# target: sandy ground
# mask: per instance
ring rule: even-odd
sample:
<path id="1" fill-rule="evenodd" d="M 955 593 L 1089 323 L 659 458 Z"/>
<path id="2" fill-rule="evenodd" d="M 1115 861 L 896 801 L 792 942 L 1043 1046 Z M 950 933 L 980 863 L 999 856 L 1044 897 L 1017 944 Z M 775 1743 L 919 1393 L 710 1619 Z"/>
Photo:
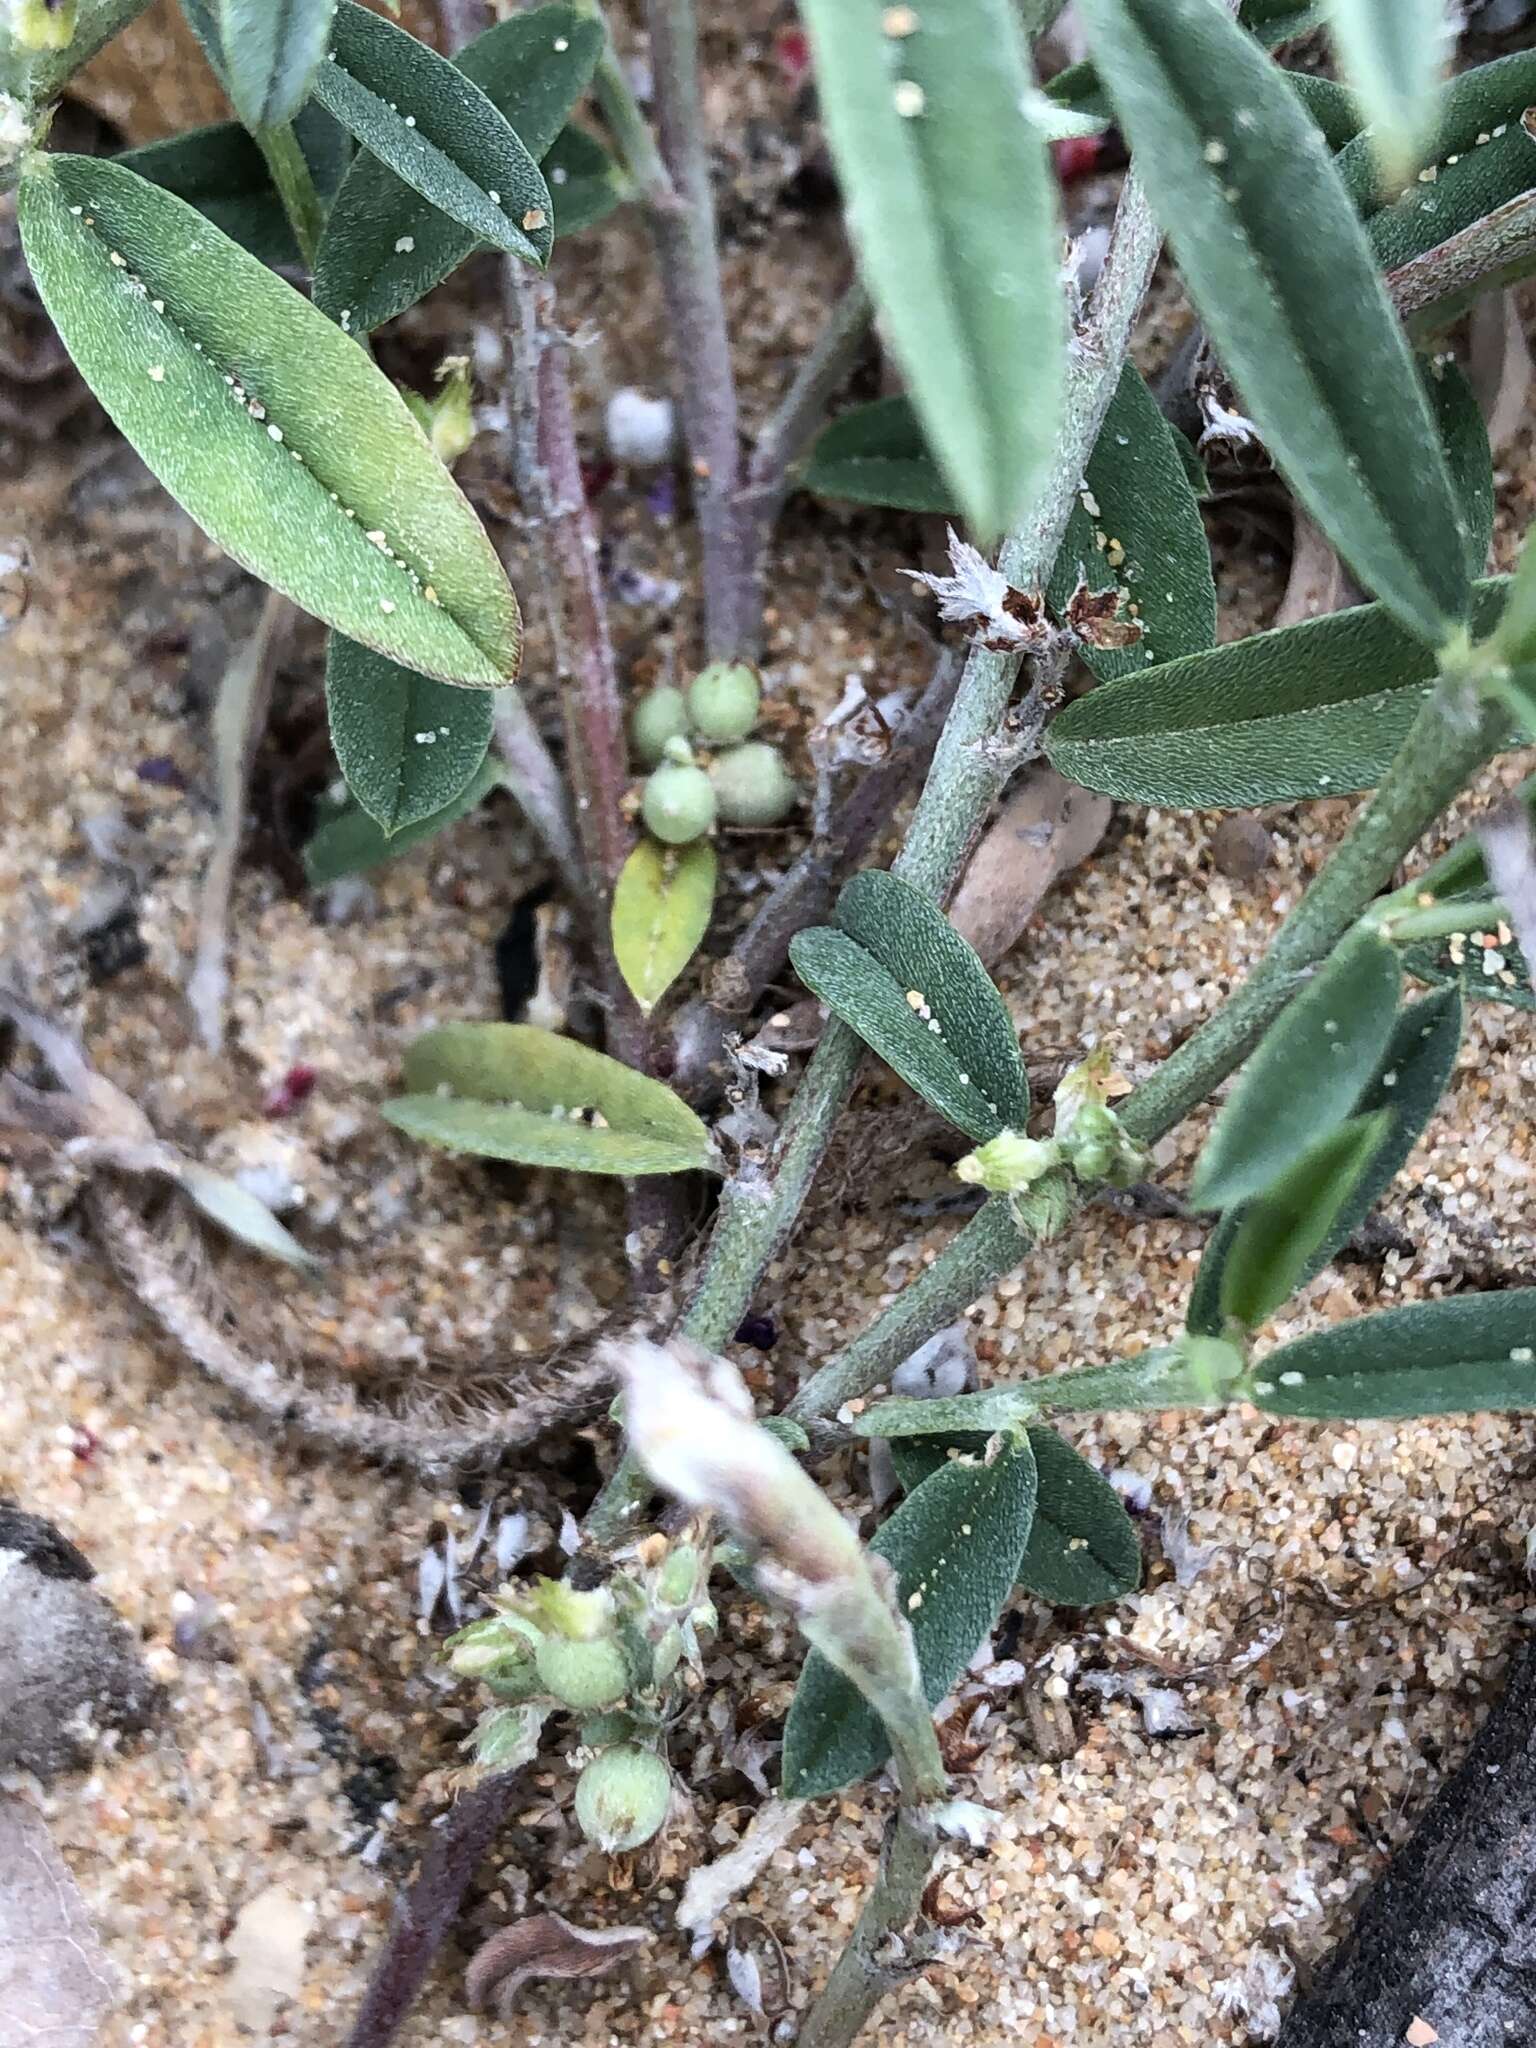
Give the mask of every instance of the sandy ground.
<path id="1" fill-rule="evenodd" d="M 1536 1612 L 1525 1563 L 1536 1463 L 1523 1419 L 1328 1429 L 1235 1411 L 1221 1418 L 1126 1418 L 1076 1431 L 1086 1454 L 1145 1483 L 1148 1585 L 1112 1612 L 1076 1615 L 1015 1602 L 999 1643 L 1030 1675 L 983 1698 L 968 1791 L 1001 1816 L 988 1850 L 947 1860 L 942 1899 L 961 1910 L 956 1964 L 913 1983 L 880 2014 L 886 2040 L 1171 2048 L 1262 2038 L 1265 1996 L 1321 1954 L 1496 1692 L 1506 1643 Z M 499 801 L 382 873 L 339 921 L 295 889 L 268 832 L 256 836 L 236 889 L 230 1050 L 218 1060 L 196 1049 L 181 991 L 212 832 L 205 704 L 225 647 L 252 615 L 246 584 L 116 458 L 80 473 L 40 454 L 0 518 L 32 546 L 31 609 L 5 640 L 0 826 L 0 952 L 79 1026 L 102 1065 L 175 1138 L 214 1157 L 269 1157 L 304 1193 L 294 1225 L 330 1262 L 316 1293 L 230 1258 L 221 1268 L 244 1329 L 288 1328 L 358 1383 L 409 1375 L 426 1359 L 477 1372 L 591 1325 L 622 1284 L 613 1205 L 573 1185 L 413 1153 L 375 1117 L 408 1039 L 436 1018 L 497 1013 L 491 944 L 540 868 L 512 810 Z M 445 1680 L 416 1604 L 417 1563 L 437 1524 L 468 1531 L 483 1504 L 295 1449 L 253 1426 L 147 1331 L 59 1196 L 20 1167 L 0 1168 L 0 1487 L 82 1544 L 169 1693 L 159 1728 L 37 1796 L 95 1914 L 122 1983 L 107 2048 L 217 2048 L 251 2039 L 233 1957 L 257 1917 L 304 1935 L 297 1994 L 279 2004 L 270 2038 L 317 2048 L 340 2041 L 422 1829 L 440 1816 L 473 1701 Z M 736 1841 L 760 1800 L 740 1768 L 742 1731 L 773 1732 L 792 1686 L 795 1652 L 779 1622 L 733 1596 L 676 1753 L 689 1796 L 659 1848 L 611 1865 L 579 1840 L 563 1761 L 541 1764 L 473 1904 L 469 1938 L 540 1902 L 591 1925 L 644 1924 L 651 1944 L 608 1982 L 530 1989 L 515 2036 L 528 2043 L 701 2044 L 755 2033 L 717 1951 L 693 1961 L 671 1922 L 687 1871 Z M 1074 1052 L 1107 1037 L 1134 1076 L 1222 998 L 1337 835 L 1352 806 L 1339 801 L 1273 817 L 1274 860 L 1249 882 L 1216 872 L 1208 819 L 1122 810 L 1101 852 L 1059 892 L 999 973 L 1029 1050 Z M 1275 1335 L 1442 1290 L 1533 1281 L 1532 1019 L 1492 1007 L 1474 1012 L 1445 1112 L 1384 1205 L 1402 1248 L 1320 1277 Z M 1202 1236 L 1195 1225 L 1098 1214 L 975 1310 L 980 1354 L 999 1377 L 1117 1356 L 1177 1327 Z M 894 603 L 896 567 L 923 543 L 906 522 L 805 509 L 792 514 L 773 602 L 769 679 L 801 724 L 854 675 L 911 688 L 928 657 Z M 729 278 L 754 415 L 812 326 L 839 264 L 828 224 L 775 221 L 766 200 L 784 166 L 756 136 L 783 107 L 768 9 L 755 9 L 744 103 L 713 110 L 739 142 Z M 768 1375 L 787 1386 L 892 1295 L 954 1228 L 881 1204 L 820 1215 L 763 1288 L 781 1332 Z M 790 2003 L 803 2005 L 858 1907 L 886 1804 L 878 1785 L 814 1807 L 739 1907 L 782 1942 Z M 632 222 L 561 255 L 566 309 L 601 333 L 604 375 L 655 383 L 654 304 Z M 602 510 L 620 560 L 685 577 L 686 533 L 619 480 Z M 515 2038 L 463 2011 L 457 1950 L 401 2038 L 412 2048 Z M 1226 632 L 1267 614 L 1279 591 L 1275 561 L 1226 549 L 1220 563 Z M 85 932 L 118 895 L 132 904 L 144 958 L 93 981 Z M 1152 1736 L 1135 1697 L 1108 1700 L 1078 1682 L 1085 1669 L 1176 1694 L 1186 1726 Z M 1501 473 L 1500 562 L 1531 512 L 1532 444 L 1522 436 Z M 316 639 L 299 637 L 278 700 L 297 732 L 314 704 Z M 537 1468 L 559 1499 L 590 1492 L 594 1450 L 580 1440 Z M 268 1092 L 302 1061 L 319 1079 L 292 1118 L 263 1117 Z M 646 612 L 623 624 L 636 675 L 659 653 Z M 1194 1128 L 1158 1158 L 1176 1183 L 1194 1153 Z M 488 1496 L 515 1505 L 516 1472 Z M 833 1471 L 853 1503 L 863 1475 Z"/>

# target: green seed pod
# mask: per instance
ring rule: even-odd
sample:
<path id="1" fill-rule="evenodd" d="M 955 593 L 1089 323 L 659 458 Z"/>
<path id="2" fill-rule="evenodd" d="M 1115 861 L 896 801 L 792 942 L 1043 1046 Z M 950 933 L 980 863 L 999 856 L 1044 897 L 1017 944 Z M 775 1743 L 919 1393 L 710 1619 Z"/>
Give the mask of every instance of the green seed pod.
<path id="1" fill-rule="evenodd" d="M 687 844 L 707 834 L 715 822 L 716 799 L 710 778 L 700 767 L 664 761 L 647 780 L 642 797 L 642 816 L 647 827 L 656 839 L 671 845 Z"/>
<path id="2" fill-rule="evenodd" d="M 636 1849 L 657 1833 L 666 1819 L 671 1797 L 671 1775 L 665 1763 L 652 1752 L 628 1743 L 608 1749 L 584 1766 L 576 1787 L 575 1804 L 576 1818 L 586 1838 L 608 1854 Z"/>
<path id="3" fill-rule="evenodd" d="M 631 1679 L 620 1645 L 613 1638 L 577 1642 L 550 1637 L 541 1642 L 536 1653 L 537 1672 L 547 1690 L 566 1705 L 580 1712 L 608 1706 L 625 1697 Z"/>
<path id="4" fill-rule="evenodd" d="M 661 686 L 651 690 L 639 699 L 631 714 L 630 727 L 631 741 L 635 756 L 644 767 L 654 768 L 662 761 L 668 740 L 686 735 L 688 720 L 687 703 L 681 690 L 671 686 Z"/>
<path id="5" fill-rule="evenodd" d="M 715 757 L 709 771 L 720 818 L 728 824 L 763 827 L 780 823 L 794 806 L 800 793 L 775 746 L 758 740 L 733 747 Z"/>
<path id="6" fill-rule="evenodd" d="M 702 1559 L 697 1546 L 691 1543 L 679 1545 L 668 1554 L 658 1570 L 655 1585 L 655 1594 L 658 1604 L 670 1609 L 684 1609 L 692 1602 L 697 1591 Z"/>
<path id="7" fill-rule="evenodd" d="M 744 740 L 757 723 L 761 702 L 761 686 L 757 674 L 748 664 L 716 662 L 703 669 L 690 686 L 687 701 L 692 730 L 701 738 L 715 745 Z"/>

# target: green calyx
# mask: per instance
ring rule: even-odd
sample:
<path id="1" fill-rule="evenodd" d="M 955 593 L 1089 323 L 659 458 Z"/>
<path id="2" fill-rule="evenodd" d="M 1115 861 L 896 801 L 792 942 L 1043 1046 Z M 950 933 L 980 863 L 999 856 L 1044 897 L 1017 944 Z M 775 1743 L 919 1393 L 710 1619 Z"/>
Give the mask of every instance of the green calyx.
<path id="1" fill-rule="evenodd" d="M 1009 1127 L 961 1159 L 954 1170 L 958 1178 L 996 1193 L 1023 1194 L 1056 1167 L 1069 1167 L 1079 1180 L 1129 1186 L 1145 1172 L 1146 1153 L 1127 1136 L 1117 1115 L 1107 1107 L 1105 1096 L 1120 1083 L 1110 1070 L 1108 1048 L 1101 1048 L 1067 1073 L 1055 1092 L 1055 1130 L 1049 1139 L 1035 1139 Z"/>
<path id="2" fill-rule="evenodd" d="M 961 1159 L 955 1168 L 957 1178 L 995 1193 L 1021 1194 L 1063 1161 L 1062 1148 L 1056 1139 L 1037 1140 L 1007 1127 L 996 1136 Z"/>

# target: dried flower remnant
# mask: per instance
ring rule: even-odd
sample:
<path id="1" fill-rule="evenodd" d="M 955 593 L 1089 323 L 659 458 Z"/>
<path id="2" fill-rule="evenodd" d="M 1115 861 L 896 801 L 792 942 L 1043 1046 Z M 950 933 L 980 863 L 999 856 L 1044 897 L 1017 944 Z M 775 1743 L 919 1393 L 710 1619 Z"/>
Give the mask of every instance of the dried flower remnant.
<path id="1" fill-rule="evenodd" d="M 649 1940 L 648 1930 L 633 1925 L 599 1930 L 581 1928 L 555 1912 L 544 1912 L 516 1922 L 494 1935 L 479 1948 L 465 1971 L 465 1989 L 472 2012 L 494 2011 L 503 2022 L 512 2020 L 522 1986 L 536 1978 L 586 1978 L 606 1975 Z"/>
<path id="2" fill-rule="evenodd" d="M 1021 652 L 1043 648 L 1053 636 L 1040 597 L 1016 590 L 1001 571 L 986 561 L 978 549 L 948 528 L 948 544 L 952 573 L 947 576 L 913 570 L 903 571 L 914 582 L 927 586 L 938 600 L 941 619 L 974 626 L 982 645 L 993 652 Z"/>

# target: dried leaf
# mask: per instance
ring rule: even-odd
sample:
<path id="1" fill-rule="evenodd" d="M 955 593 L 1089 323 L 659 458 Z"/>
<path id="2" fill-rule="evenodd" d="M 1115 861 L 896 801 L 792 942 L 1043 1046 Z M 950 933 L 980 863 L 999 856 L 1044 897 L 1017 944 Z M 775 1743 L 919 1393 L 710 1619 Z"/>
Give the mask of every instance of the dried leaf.
<path id="1" fill-rule="evenodd" d="M 477 1950 L 465 1973 L 466 1993 L 471 2010 L 478 2012 L 493 2006 L 500 2019 L 512 2019 L 518 1994 L 524 1984 L 539 1977 L 574 1978 L 603 1976 L 650 1938 L 648 1929 L 634 1925 L 600 1930 L 581 1929 L 556 1912 L 544 1912 L 518 1921 L 496 1933 Z"/>
<path id="2" fill-rule="evenodd" d="M 15 2042 L 45 2042 L 49 2048 L 93 2048 L 115 1988 L 83 1900 L 69 1870 L 54 1847 L 45 1824 L 30 1804 L 18 1798 L 0 1798 L 0 2010 Z"/>
<path id="3" fill-rule="evenodd" d="M 1107 827 L 1113 809 L 1109 800 L 1072 784 L 1046 763 L 1028 768 L 972 855 L 949 912 L 950 922 L 989 968 L 1010 952 L 1050 888 L 1092 854 Z"/>

